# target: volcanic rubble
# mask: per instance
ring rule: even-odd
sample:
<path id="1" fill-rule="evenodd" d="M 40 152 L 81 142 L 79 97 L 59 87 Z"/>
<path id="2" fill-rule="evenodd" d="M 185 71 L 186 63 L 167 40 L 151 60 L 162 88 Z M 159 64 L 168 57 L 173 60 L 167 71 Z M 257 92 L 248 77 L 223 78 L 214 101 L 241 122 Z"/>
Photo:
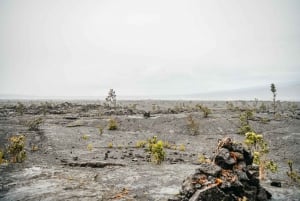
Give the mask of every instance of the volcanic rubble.
<path id="1" fill-rule="evenodd" d="M 224 201 L 263 201 L 271 199 L 271 194 L 260 185 L 259 176 L 259 168 L 253 165 L 253 157 L 251 153 L 245 149 L 241 143 L 236 143 L 231 140 L 231 138 L 225 138 L 219 141 L 215 154 L 211 161 L 207 163 L 201 163 L 195 171 L 195 173 L 189 176 L 183 181 L 180 193 L 173 198 L 170 198 L 169 201 L 217 201 L 215 200 Z"/>

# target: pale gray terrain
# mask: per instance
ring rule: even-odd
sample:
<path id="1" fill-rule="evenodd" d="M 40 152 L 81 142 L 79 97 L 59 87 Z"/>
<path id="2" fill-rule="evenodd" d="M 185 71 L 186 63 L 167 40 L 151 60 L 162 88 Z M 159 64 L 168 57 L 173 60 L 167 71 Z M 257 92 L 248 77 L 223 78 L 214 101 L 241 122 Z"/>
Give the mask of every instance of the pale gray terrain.
<path id="1" fill-rule="evenodd" d="M 100 101 L 73 101 L 67 102 L 49 101 L 47 108 L 41 106 L 39 101 L 22 101 L 26 107 L 23 115 L 16 113 L 16 101 L 1 101 L 0 106 L 0 145 L 2 149 L 7 145 L 7 139 L 13 135 L 22 134 L 26 135 L 26 144 L 27 158 L 24 163 L 10 164 L 1 164 L 0 169 L 0 200 L 157 200 L 167 200 L 179 192 L 183 179 L 194 171 L 199 163 L 200 153 L 210 158 L 215 150 L 218 140 L 226 136 L 230 137 L 238 142 L 243 142 L 244 136 L 238 134 L 240 111 L 234 111 L 229 109 L 226 101 L 119 101 L 117 110 L 106 109 Z M 275 119 L 271 112 L 257 112 L 250 121 L 250 125 L 257 133 L 261 133 L 270 147 L 270 152 L 268 156 L 278 164 L 279 171 L 275 173 L 267 173 L 267 179 L 261 183 L 273 196 L 272 200 L 299 200 L 300 194 L 299 186 L 291 181 L 287 176 L 288 167 L 287 160 L 293 160 L 295 171 L 300 172 L 300 113 L 299 109 L 292 111 L 288 102 L 281 102 L 277 109 L 278 113 Z M 149 162 L 149 156 L 145 149 L 135 147 L 138 141 L 150 139 L 154 136 L 177 146 L 166 150 L 166 158 L 160 166 Z M 35 117 L 42 117 L 43 123 L 38 131 L 29 131 L 26 122 Z M 230 103 L 242 109 L 251 108 L 259 108 L 260 102 L 256 105 L 254 101 L 236 101 Z M 199 125 L 198 133 L 194 134 L 189 130 L 187 118 L 190 114 Z M 207 118 L 203 118 L 203 113 L 195 108 L 195 104 L 202 104 L 211 109 L 212 113 Z M 116 119 L 118 126 L 118 130 L 107 130 L 107 124 L 111 117 Z M 272 180 L 281 181 L 282 188 L 270 186 Z M 144 118 L 143 114 L 149 110 L 151 114 L 151 118 Z M 271 111 L 270 102 L 263 102 L 268 106 L 267 110 Z M 103 134 L 99 133 L 99 126 L 103 128 Z M 179 150 L 180 145 L 184 145 L 185 150 Z M 36 151 L 32 150 L 32 146 L 39 147 Z M 298 108 L 300 103 L 294 103 Z M 269 119 L 264 123 L 262 119 Z"/>

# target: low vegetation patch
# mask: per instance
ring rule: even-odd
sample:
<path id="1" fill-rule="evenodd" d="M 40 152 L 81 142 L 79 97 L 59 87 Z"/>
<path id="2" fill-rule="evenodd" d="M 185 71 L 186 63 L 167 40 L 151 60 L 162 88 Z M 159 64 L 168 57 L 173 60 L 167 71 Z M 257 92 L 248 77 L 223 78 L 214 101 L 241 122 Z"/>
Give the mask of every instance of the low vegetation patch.
<path id="1" fill-rule="evenodd" d="M 265 179 L 265 171 L 266 169 L 271 171 L 272 172 L 276 172 L 278 168 L 276 163 L 271 160 L 267 159 L 266 155 L 269 151 L 269 149 L 268 145 L 265 141 L 262 134 L 257 134 L 254 132 L 247 132 L 245 136 L 245 143 L 251 151 L 252 152 L 254 157 L 253 162 L 255 164 L 259 166 L 260 179 Z"/>
<path id="2" fill-rule="evenodd" d="M 300 174 L 293 169 L 293 162 L 292 160 L 288 160 L 289 171 L 287 173 L 288 177 L 290 178 L 292 182 L 295 182 L 300 183 Z"/>
<path id="3" fill-rule="evenodd" d="M 118 128 L 117 121 L 115 119 L 111 118 L 110 117 L 108 124 L 108 130 L 117 130 Z"/>
<path id="4" fill-rule="evenodd" d="M 10 156 L 10 162 L 17 163 L 15 162 L 19 163 L 23 162 L 26 158 L 26 151 L 24 150 L 25 144 L 25 136 L 23 135 L 17 135 L 15 136 L 11 136 L 13 137 L 9 138 L 9 144 L 7 150 L 7 151 Z"/>
<path id="5" fill-rule="evenodd" d="M 191 116 L 193 115 L 189 115 L 187 118 L 187 126 L 189 130 L 192 135 L 196 135 L 199 134 L 199 123 L 195 121 L 193 117 Z"/>
<path id="6" fill-rule="evenodd" d="M 153 136 L 152 138 L 148 139 L 148 144 L 147 151 L 150 153 L 151 157 L 151 161 L 156 164 L 161 164 L 163 160 L 164 161 L 166 154 L 164 150 L 163 141 L 157 139 L 157 136 Z"/>
<path id="7" fill-rule="evenodd" d="M 200 109 L 203 113 L 203 117 L 205 118 L 209 117 L 207 116 L 212 113 L 210 109 L 207 107 L 200 104 L 197 104 L 196 107 Z"/>
<path id="8" fill-rule="evenodd" d="M 36 131 L 39 130 L 40 125 L 43 123 L 43 119 L 40 117 L 36 118 L 35 118 L 27 122 L 28 130 L 32 131 Z"/>

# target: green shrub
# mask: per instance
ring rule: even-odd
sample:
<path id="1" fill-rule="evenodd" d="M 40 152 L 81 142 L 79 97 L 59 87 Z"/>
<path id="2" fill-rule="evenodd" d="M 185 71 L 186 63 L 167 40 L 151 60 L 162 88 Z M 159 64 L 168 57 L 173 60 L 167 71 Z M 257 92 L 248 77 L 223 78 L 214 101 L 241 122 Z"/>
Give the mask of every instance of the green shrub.
<path id="1" fill-rule="evenodd" d="M 2 150 L 0 150 L 0 166 L 4 161 L 3 156 L 4 158 L 4 152 L 3 154 Z"/>
<path id="2" fill-rule="evenodd" d="M 199 123 L 194 120 L 192 116 L 193 115 L 189 115 L 187 118 L 187 126 L 191 134 L 195 135 L 199 134 Z"/>
<path id="3" fill-rule="evenodd" d="M 263 103 L 262 102 L 259 108 L 259 111 L 264 113 L 267 112 L 267 108 L 265 104 Z"/>
<path id="4" fill-rule="evenodd" d="M 93 147 L 93 145 L 92 144 L 88 144 L 87 146 L 87 150 L 92 151 Z"/>
<path id="5" fill-rule="evenodd" d="M 40 117 L 36 118 L 35 118 L 27 122 L 28 130 L 33 131 L 39 130 L 40 124 L 44 123 L 43 122 L 43 119 Z"/>
<path id="6" fill-rule="evenodd" d="M 81 137 L 83 140 L 88 140 L 89 138 L 89 136 L 85 134 Z"/>
<path id="7" fill-rule="evenodd" d="M 100 135 L 104 134 L 103 133 L 103 129 L 102 126 L 98 126 L 98 130 Z"/>
<path id="8" fill-rule="evenodd" d="M 269 151 L 268 144 L 264 141 L 263 136 L 264 135 L 259 134 L 254 133 L 256 132 L 247 132 L 245 136 L 245 143 L 251 151 L 252 152 L 254 157 L 253 162 L 254 164 L 259 165 L 259 170 L 260 179 L 264 179 L 265 177 L 265 169 L 269 170 L 272 172 L 276 172 L 278 168 L 277 164 L 271 160 L 266 159 L 266 155 Z"/>
<path id="9" fill-rule="evenodd" d="M 10 138 L 9 139 L 9 143 L 10 143 L 7 149 L 9 154 L 10 154 L 11 158 L 11 160 L 10 161 L 14 163 L 17 162 L 19 163 L 24 161 L 26 158 L 26 151 L 24 150 L 25 144 L 25 136 L 23 135 L 16 135 L 18 136 L 13 136 Z"/>
<path id="10" fill-rule="evenodd" d="M 249 124 L 249 118 L 250 120 L 253 116 L 253 111 L 251 110 L 247 110 L 241 113 L 239 118 L 240 120 L 240 125 L 241 125 L 239 129 L 238 133 L 243 135 L 249 132 L 252 132 L 253 130 Z"/>
<path id="11" fill-rule="evenodd" d="M 111 142 L 108 143 L 108 148 L 113 148 L 113 143 Z"/>
<path id="12" fill-rule="evenodd" d="M 212 113 L 210 109 L 208 107 L 204 106 L 200 105 L 202 104 L 197 104 L 196 107 L 200 109 L 203 113 L 203 117 L 205 118 L 209 117 L 207 116 Z"/>
<path id="13" fill-rule="evenodd" d="M 112 118 L 110 118 L 108 124 L 108 130 L 117 130 L 118 127 L 117 124 L 116 120 Z"/>
<path id="14" fill-rule="evenodd" d="M 151 161 L 156 164 L 161 164 L 163 160 L 164 161 L 166 154 L 164 150 L 164 145 L 162 140 L 158 140 L 157 137 L 158 136 L 153 136 L 152 138 L 148 139 L 148 150 L 151 156 Z"/>
<path id="15" fill-rule="evenodd" d="M 185 149 L 185 145 L 181 144 L 180 146 L 179 144 L 178 150 L 181 151 L 185 151 L 186 147 Z"/>
<path id="16" fill-rule="evenodd" d="M 138 141 L 136 142 L 136 146 L 137 148 L 141 148 L 146 147 L 144 146 L 148 143 L 146 141 L 142 140 L 143 141 Z"/>
<path id="17" fill-rule="evenodd" d="M 20 102 L 18 102 L 16 108 L 16 112 L 21 115 L 23 115 L 26 108 L 25 105 Z"/>
<path id="18" fill-rule="evenodd" d="M 288 177 L 294 182 L 296 182 L 300 183 L 300 174 L 293 170 L 293 162 L 292 160 L 288 160 L 289 171 L 287 173 Z"/>

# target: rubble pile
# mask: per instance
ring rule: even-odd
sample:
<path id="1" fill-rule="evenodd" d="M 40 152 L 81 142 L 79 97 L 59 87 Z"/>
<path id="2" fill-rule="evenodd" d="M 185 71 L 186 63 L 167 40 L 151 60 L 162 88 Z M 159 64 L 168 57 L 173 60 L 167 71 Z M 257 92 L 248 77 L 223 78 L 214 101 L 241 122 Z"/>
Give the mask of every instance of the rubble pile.
<path id="1" fill-rule="evenodd" d="M 195 173 L 189 176 L 183 181 L 182 188 L 179 195 L 169 200 L 170 201 L 217 201 L 215 200 L 224 201 L 262 201 L 269 200 L 272 195 L 261 186 L 258 178 L 259 176 L 259 170 L 257 166 L 253 166 L 253 156 L 239 143 L 235 143 L 229 138 L 225 138 L 220 140 L 214 156 L 211 162 L 207 163 L 203 163 L 196 169 Z"/>

